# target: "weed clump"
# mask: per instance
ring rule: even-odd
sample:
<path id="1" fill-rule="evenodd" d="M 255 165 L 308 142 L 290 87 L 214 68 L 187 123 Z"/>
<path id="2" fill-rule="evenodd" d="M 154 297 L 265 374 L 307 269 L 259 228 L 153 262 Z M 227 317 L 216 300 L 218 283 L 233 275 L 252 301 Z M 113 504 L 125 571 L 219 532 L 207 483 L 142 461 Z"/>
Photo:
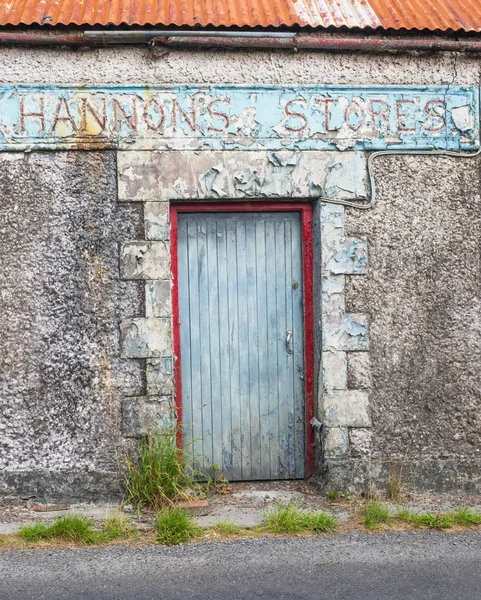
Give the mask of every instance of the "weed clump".
<path id="1" fill-rule="evenodd" d="M 481 524 L 481 513 L 466 507 L 461 507 L 452 512 L 442 513 L 437 514 L 429 512 L 423 514 L 417 513 L 407 508 L 401 509 L 396 515 L 396 519 L 414 526 L 418 528 L 424 527 L 432 529 L 448 529 L 455 525 L 466 527 L 470 527 Z"/>
<path id="2" fill-rule="evenodd" d="M 102 531 L 98 532 L 98 536 L 102 539 L 99 541 L 110 541 L 132 537 L 138 533 L 136 530 L 131 527 L 129 519 L 124 515 L 116 513 L 106 518 Z"/>
<path id="3" fill-rule="evenodd" d="M 378 528 L 381 523 L 388 524 L 392 521 L 388 507 L 380 503 L 373 501 L 368 501 L 363 508 L 363 523 L 367 529 L 373 530 Z"/>
<path id="4" fill-rule="evenodd" d="M 339 500 L 339 492 L 333 489 L 329 489 L 327 493 L 327 496 L 330 502 L 335 502 Z"/>
<path id="5" fill-rule="evenodd" d="M 166 545 L 173 545 L 186 542 L 198 535 L 199 531 L 192 516 L 176 507 L 167 507 L 158 512 L 154 523 L 157 541 Z"/>
<path id="6" fill-rule="evenodd" d="M 455 524 L 460 526 L 469 527 L 475 526 L 481 524 L 481 513 L 473 509 L 465 507 L 460 507 L 454 512 L 453 516 Z"/>
<path id="7" fill-rule="evenodd" d="M 317 533 L 330 532 L 334 530 L 336 523 L 334 516 L 327 512 L 302 511 L 296 503 L 279 503 L 265 513 L 263 523 L 264 527 L 272 533 L 284 533 L 291 534 L 312 531 Z"/>
<path id="8" fill-rule="evenodd" d="M 58 519 L 51 524 L 40 522 L 22 527 L 18 533 L 19 537 L 27 542 L 35 542 L 52 540 L 54 539 L 66 541 L 71 541 L 84 544 L 91 544 L 96 542 L 97 538 L 92 521 L 80 515 L 68 515 Z"/>
<path id="9" fill-rule="evenodd" d="M 238 534 L 244 530 L 234 523 L 228 522 L 217 522 L 213 528 L 220 534 L 224 536 L 234 535 Z"/>
<path id="10" fill-rule="evenodd" d="M 172 505 L 175 500 L 188 500 L 193 497 L 192 490 L 198 489 L 195 479 L 195 474 L 186 464 L 186 451 L 177 447 L 177 426 L 173 425 L 154 432 L 143 438 L 139 458 L 125 457 L 126 463 L 125 483 L 128 502 L 139 508 L 144 507 L 158 508 L 168 505 Z"/>
<path id="11" fill-rule="evenodd" d="M 127 517 L 116 514 L 107 518 L 101 530 L 95 529 L 93 521 L 81 515 L 68 515 L 58 519 L 52 523 L 38 522 L 32 525 L 26 525 L 19 530 L 17 535 L 24 541 L 30 543 L 45 541 L 52 541 L 56 540 L 74 542 L 80 544 L 99 544 L 129 537 L 137 533 L 130 527 Z"/>
<path id="12" fill-rule="evenodd" d="M 401 502 L 404 496 L 404 485 L 402 480 L 400 476 L 392 475 L 391 476 L 388 483 L 388 487 L 387 494 L 390 501 L 397 503 Z"/>

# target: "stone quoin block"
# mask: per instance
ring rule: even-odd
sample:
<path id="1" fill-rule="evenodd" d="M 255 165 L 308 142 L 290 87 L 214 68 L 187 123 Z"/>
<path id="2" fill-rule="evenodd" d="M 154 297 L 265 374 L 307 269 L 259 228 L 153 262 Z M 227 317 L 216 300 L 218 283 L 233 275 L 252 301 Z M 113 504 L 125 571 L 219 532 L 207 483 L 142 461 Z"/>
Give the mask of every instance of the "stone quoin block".
<path id="1" fill-rule="evenodd" d="M 348 429 L 345 427 L 331 427 L 325 431 L 323 444 L 324 456 L 327 458 L 335 458 L 345 456 L 347 455 L 349 448 L 349 438 Z"/>
<path id="2" fill-rule="evenodd" d="M 349 431 L 349 454 L 354 458 L 369 457 L 371 453 L 372 431 L 370 429 L 354 428 Z"/>
<path id="3" fill-rule="evenodd" d="M 145 236 L 147 240 L 160 240 L 165 241 L 170 239 L 170 204 L 167 202 L 148 202 L 144 204 L 144 216 Z"/>
<path id="4" fill-rule="evenodd" d="M 323 255 L 324 269 L 333 274 L 360 275 L 365 274 L 368 257 L 368 250 L 366 241 L 360 239 L 348 238 L 343 240 L 338 248 L 331 249 Z"/>
<path id="5" fill-rule="evenodd" d="M 339 390 L 347 388 L 347 354 L 344 352 L 327 351 L 322 353 L 322 362 L 323 386 L 325 390 Z"/>
<path id="6" fill-rule="evenodd" d="M 344 314 L 334 314 L 326 317 L 323 321 L 322 342 L 324 350 L 336 350 L 349 352 L 354 351 L 363 351 L 368 350 L 369 345 L 368 338 L 368 319 L 366 315 Z"/>
<path id="7" fill-rule="evenodd" d="M 172 398 L 168 396 L 161 396 L 156 398 L 146 397 L 140 397 L 124 398 L 122 402 L 122 432 L 125 437 L 132 437 L 136 438 L 145 436 L 162 428 L 169 426 L 174 417 Z"/>
<path id="8" fill-rule="evenodd" d="M 164 280 L 158 280 L 145 282 L 145 297 L 146 317 L 170 317 L 172 314 L 172 299 L 171 301 L 172 287 L 171 280 L 168 279 Z"/>
<path id="9" fill-rule="evenodd" d="M 334 275 L 330 274 L 322 277 L 321 282 L 322 315 L 323 319 L 327 316 L 332 315 L 337 315 L 337 317 L 345 313 L 345 275 Z"/>
<path id="10" fill-rule="evenodd" d="M 120 258 L 121 279 L 166 279 L 170 278 L 170 264 L 171 264 L 169 244 L 164 241 L 137 241 L 124 244 L 121 249 Z"/>
<path id="11" fill-rule="evenodd" d="M 323 400 L 323 423 L 325 427 L 348 427 L 363 428 L 372 426 L 368 410 L 369 404 L 369 396 L 367 392 L 356 390 L 339 390 L 324 395 Z"/>
<path id="12" fill-rule="evenodd" d="M 147 396 L 166 395 L 172 395 L 174 390 L 173 373 L 173 358 L 152 358 L 146 360 L 146 369 L 147 391 Z"/>
<path id="13" fill-rule="evenodd" d="M 173 351 L 172 344 L 171 319 L 157 318 L 132 318 L 121 323 L 121 340 L 122 356 L 125 358 L 142 358 L 167 357 L 172 356 Z"/>

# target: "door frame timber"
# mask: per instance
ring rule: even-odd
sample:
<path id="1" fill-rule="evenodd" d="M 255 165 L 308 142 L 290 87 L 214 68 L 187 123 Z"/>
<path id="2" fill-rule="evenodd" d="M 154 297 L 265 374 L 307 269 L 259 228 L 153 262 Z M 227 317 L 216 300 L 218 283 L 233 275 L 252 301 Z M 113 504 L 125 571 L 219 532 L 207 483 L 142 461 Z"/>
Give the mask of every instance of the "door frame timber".
<path id="1" fill-rule="evenodd" d="M 312 476 L 314 465 L 314 430 L 311 422 L 314 416 L 314 309 L 313 286 L 313 245 L 312 222 L 313 208 L 311 204 L 306 202 L 231 202 L 227 203 L 203 202 L 187 202 L 171 202 L 170 207 L 171 239 L 172 291 L 173 325 L 175 400 L 178 422 L 182 423 L 182 394 L 179 303 L 178 284 L 178 240 L 177 217 L 179 212 L 301 212 L 303 287 L 304 334 L 304 348 L 305 370 L 304 376 L 305 410 L 305 478 Z M 182 428 L 177 428 L 177 446 L 182 447 Z"/>

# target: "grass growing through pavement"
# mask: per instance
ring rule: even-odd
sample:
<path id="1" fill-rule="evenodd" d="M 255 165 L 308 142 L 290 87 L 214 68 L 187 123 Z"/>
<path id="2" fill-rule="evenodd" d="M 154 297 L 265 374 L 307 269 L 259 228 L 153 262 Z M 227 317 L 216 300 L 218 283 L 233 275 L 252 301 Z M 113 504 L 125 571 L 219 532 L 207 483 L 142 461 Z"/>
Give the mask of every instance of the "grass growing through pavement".
<path id="1" fill-rule="evenodd" d="M 124 515 L 117 513 L 115 513 L 107 518 L 103 526 L 103 530 L 97 533 L 102 541 L 111 541 L 119 539 L 124 539 L 138 536 L 138 531 L 131 527 L 129 519 Z"/>
<path id="2" fill-rule="evenodd" d="M 419 514 L 407 508 L 401 509 L 396 515 L 397 520 L 410 524 L 418 528 L 424 527 L 434 529 L 448 529 L 455 525 L 463 527 L 470 527 L 481 524 L 481 513 L 469 508 L 462 507 L 451 512 L 439 514 L 429 513 Z"/>
<path id="3" fill-rule="evenodd" d="M 336 524 L 334 516 L 329 513 L 324 512 L 302 511 L 298 505 L 294 503 L 279 503 L 265 513 L 263 522 L 263 526 L 271 533 L 281 533 L 292 534 L 312 531 L 318 533 L 334 531 Z"/>
<path id="4" fill-rule="evenodd" d="M 378 528 L 380 524 L 388 524 L 391 522 L 391 518 L 389 509 L 386 505 L 373 501 L 368 501 L 362 508 L 363 520 L 362 522 L 367 529 L 373 530 Z"/>
<path id="5" fill-rule="evenodd" d="M 214 525 L 213 529 L 221 535 L 228 536 L 240 534 L 245 532 L 245 529 L 233 523 L 229 522 L 218 522 Z"/>
<path id="6" fill-rule="evenodd" d="M 172 545 L 186 542 L 198 535 L 199 531 L 192 516 L 176 507 L 168 507 L 160 510 L 155 519 L 154 524 L 157 541 L 163 544 Z"/>
<path id="7" fill-rule="evenodd" d="M 92 521 L 80 515 L 68 515 L 58 519 L 51 524 L 40 522 L 22 527 L 18 532 L 18 536 L 26 542 L 35 542 L 54 539 L 68 541 L 73 541 L 78 543 L 89 544 L 95 543 L 96 533 L 93 527 Z"/>
<path id="8" fill-rule="evenodd" d="M 21 528 L 17 534 L 23 541 L 31 543 L 46 541 L 67 541 L 82 544 L 99 544 L 109 542 L 114 540 L 123 539 L 133 536 L 136 532 L 129 524 L 128 519 L 122 515 L 114 515 L 107 518 L 101 530 L 95 529 L 93 521 L 83 516 L 73 514 L 58 519 L 52 523 L 38 522 L 32 525 L 28 525 Z"/>

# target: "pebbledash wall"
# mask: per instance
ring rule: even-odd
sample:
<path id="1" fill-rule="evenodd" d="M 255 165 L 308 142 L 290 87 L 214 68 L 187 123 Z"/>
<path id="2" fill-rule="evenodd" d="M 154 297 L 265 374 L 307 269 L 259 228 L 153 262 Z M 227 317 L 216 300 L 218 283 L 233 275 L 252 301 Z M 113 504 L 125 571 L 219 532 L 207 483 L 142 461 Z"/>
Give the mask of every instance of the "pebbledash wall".
<path id="1" fill-rule="evenodd" d="M 329 488 L 360 491 L 371 485 L 384 489 L 391 474 L 402 467 L 407 485 L 425 491 L 481 491 L 481 374 L 481 194 L 480 159 L 421 155 L 379 156 L 372 165 L 378 202 L 367 212 L 316 199 L 321 196 L 347 200 L 369 196 L 366 151 L 386 146 L 386 138 L 365 138 L 357 107 L 338 113 L 351 124 L 338 125 L 321 142 L 276 146 L 276 141 L 242 147 L 243 140 L 229 148 L 202 144 L 197 137 L 161 144 L 154 139 L 160 113 L 145 93 L 145 86 L 190 86 L 250 86 L 262 105 L 262 86 L 275 86 L 274 98 L 302 85 L 331 86 L 345 85 L 358 98 L 360 86 L 376 86 L 393 99 L 391 119 L 394 135 L 386 147 L 424 147 L 435 139 L 436 147 L 471 150 L 477 147 L 477 100 L 481 68 L 477 59 L 455 54 L 376 56 L 320 53 L 172 51 L 155 60 L 141 47 L 77 51 L 2 47 L 0 55 L 3 88 L 0 190 L 0 264 L 2 273 L 0 335 L 0 495 L 86 501 L 118 497 L 122 452 L 151 425 L 169 417 L 174 398 L 169 203 L 178 200 L 312 200 L 314 219 L 314 264 L 316 359 L 316 481 Z M 89 112 L 89 127 L 103 127 L 102 102 L 83 106 L 63 92 L 117 84 L 143 101 L 143 135 L 123 135 L 117 130 L 92 145 L 81 119 Z M 296 134 L 313 115 L 284 95 L 282 137 Z M 116 109 L 105 96 L 107 128 L 131 115 L 122 103 Z M 225 125 L 221 103 L 213 105 L 203 126 L 215 130 Z M 413 92 L 391 86 L 416 86 L 423 103 L 412 110 Z M 449 113 L 440 113 L 439 92 L 449 105 Z M 178 113 L 185 127 L 190 115 Z M 120 150 L 110 143 L 115 134 Z"/>

